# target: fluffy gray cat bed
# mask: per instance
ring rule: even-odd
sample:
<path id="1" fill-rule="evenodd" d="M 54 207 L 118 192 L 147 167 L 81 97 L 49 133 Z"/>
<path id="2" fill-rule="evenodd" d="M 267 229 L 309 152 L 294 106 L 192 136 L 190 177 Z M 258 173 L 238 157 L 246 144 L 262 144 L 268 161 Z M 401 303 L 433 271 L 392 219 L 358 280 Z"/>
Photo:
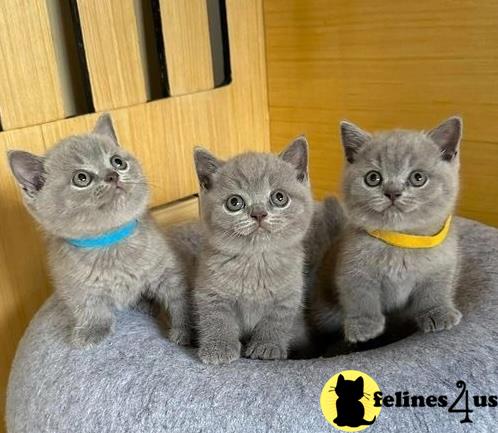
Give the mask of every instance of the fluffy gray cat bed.
<path id="1" fill-rule="evenodd" d="M 460 228 L 463 257 L 458 303 L 464 315 L 462 323 L 452 331 L 425 335 L 418 333 L 395 343 L 377 349 L 331 358 L 291 361 L 264 361 L 240 360 L 228 366 L 208 366 L 200 363 L 192 350 L 178 347 L 167 341 L 155 319 L 137 311 L 124 312 L 119 315 L 116 334 L 93 350 L 81 351 L 67 345 L 67 316 L 62 306 L 52 297 L 34 318 L 19 347 L 10 377 L 7 406 L 8 433 L 76 432 L 81 433 L 126 432 L 326 432 L 334 429 L 322 417 L 319 401 L 322 386 L 334 374 L 342 370 L 353 369 L 364 371 L 376 380 L 384 394 L 393 394 L 397 391 L 409 391 L 411 395 L 447 395 L 450 403 L 458 396 L 457 381 L 466 381 L 469 396 L 496 394 L 498 390 L 498 326 L 497 322 L 498 292 L 498 230 L 462 219 L 456 221 Z M 474 408 L 470 416 L 474 424 L 460 424 L 465 414 L 448 412 L 448 408 L 384 408 L 370 431 L 387 432 L 440 432 L 495 431 L 498 408 Z"/>

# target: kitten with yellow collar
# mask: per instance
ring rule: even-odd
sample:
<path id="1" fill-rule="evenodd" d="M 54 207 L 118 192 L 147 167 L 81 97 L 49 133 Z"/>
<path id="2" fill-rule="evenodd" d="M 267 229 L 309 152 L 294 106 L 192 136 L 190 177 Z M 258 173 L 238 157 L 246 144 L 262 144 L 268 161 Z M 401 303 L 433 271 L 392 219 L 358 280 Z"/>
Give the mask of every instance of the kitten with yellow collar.
<path id="1" fill-rule="evenodd" d="M 343 190 L 348 223 L 339 246 L 335 271 L 335 282 L 340 310 L 334 302 L 320 304 L 315 310 L 315 321 L 320 330 L 332 330 L 342 323 L 346 340 L 350 342 L 363 342 L 374 338 L 384 332 L 386 313 L 403 310 L 413 317 L 419 328 L 426 332 L 450 329 L 461 321 L 461 314 L 454 304 L 454 294 L 458 271 L 457 232 L 451 221 L 459 189 L 459 162 L 458 151 L 462 133 L 462 119 L 453 116 L 429 132 L 398 130 L 370 134 L 347 122 L 341 122 L 341 135 L 347 163 L 344 171 Z"/>

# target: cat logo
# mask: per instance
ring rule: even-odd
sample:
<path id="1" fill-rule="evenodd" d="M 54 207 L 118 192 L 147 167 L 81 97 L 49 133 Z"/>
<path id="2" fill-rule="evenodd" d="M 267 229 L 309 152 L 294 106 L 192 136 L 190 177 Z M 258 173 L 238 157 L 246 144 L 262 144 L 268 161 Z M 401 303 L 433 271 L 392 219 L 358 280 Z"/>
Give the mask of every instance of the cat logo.
<path id="1" fill-rule="evenodd" d="M 373 397 L 375 393 L 380 391 L 379 387 L 375 381 L 368 375 L 360 371 L 352 370 L 346 370 L 338 373 L 331 377 L 323 387 L 320 399 L 320 403 L 323 414 L 327 421 L 334 427 L 339 430 L 353 432 L 364 430 L 375 422 L 381 411 L 381 406 L 374 406 L 374 401 Z"/>

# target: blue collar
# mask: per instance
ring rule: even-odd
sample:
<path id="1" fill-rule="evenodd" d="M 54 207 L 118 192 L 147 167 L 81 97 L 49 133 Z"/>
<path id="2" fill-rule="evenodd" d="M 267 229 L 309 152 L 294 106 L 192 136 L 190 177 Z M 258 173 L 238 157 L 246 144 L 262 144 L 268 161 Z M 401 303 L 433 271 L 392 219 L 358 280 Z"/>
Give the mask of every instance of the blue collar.
<path id="1" fill-rule="evenodd" d="M 97 236 L 93 237 L 74 239 L 66 239 L 67 242 L 78 248 L 94 249 L 95 248 L 104 248 L 112 246 L 119 243 L 134 233 L 138 224 L 138 220 L 132 220 L 131 222 L 127 223 L 116 229 L 109 231 Z"/>

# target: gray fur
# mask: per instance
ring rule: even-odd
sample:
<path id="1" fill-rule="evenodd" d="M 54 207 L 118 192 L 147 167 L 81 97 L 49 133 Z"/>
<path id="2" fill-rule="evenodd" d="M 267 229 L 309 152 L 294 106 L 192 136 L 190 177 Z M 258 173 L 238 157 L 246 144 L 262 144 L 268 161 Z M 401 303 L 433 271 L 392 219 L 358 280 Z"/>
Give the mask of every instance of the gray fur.
<path id="1" fill-rule="evenodd" d="M 176 256 L 147 213 L 148 186 L 138 161 L 118 145 L 110 117 L 103 114 L 90 134 L 65 138 L 42 157 L 19 151 L 9 152 L 9 159 L 13 173 L 23 189 L 26 206 L 47 235 L 49 264 L 56 291 L 70 309 L 74 320 L 72 343 L 82 347 L 96 345 L 114 330 L 114 309 L 121 309 L 136 304 L 142 295 L 153 296 L 169 309 L 171 325 L 170 338 L 177 343 L 187 343 L 189 339 L 189 325 L 185 282 Z M 96 249 L 84 249 L 73 247 L 66 239 L 94 236 L 116 228 L 134 219 L 139 221 L 136 231 L 129 237 L 114 246 Z M 73 184 L 74 173 L 83 169 L 93 174 L 93 181 L 84 189 Z M 114 168 L 109 160 L 116 154 L 129 164 L 125 171 Z M 104 181 L 106 176 L 115 176 L 119 179 Z"/>
<path id="2" fill-rule="evenodd" d="M 324 271 L 325 266 L 328 262 L 328 257 L 331 251 L 335 250 L 345 225 L 346 221 L 343 208 L 338 200 L 332 197 L 327 197 L 323 202 L 315 202 L 313 217 L 304 241 L 305 253 L 305 293 L 306 319 L 308 331 L 305 336 L 308 340 L 307 344 L 301 343 L 297 344 L 299 352 L 303 348 L 309 346 L 313 335 L 319 327 L 316 322 L 322 314 L 328 315 L 329 309 L 323 291 L 330 291 L 330 279 L 331 273 L 329 267 Z M 336 307 L 336 302 L 333 302 L 334 312 Z M 311 327 L 312 333 L 308 332 Z"/>
<path id="3" fill-rule="evenodd" d="M 326 197 L 323 201 L 314 203 L 314 210 L 312 220 L 304 241 L 304 245 L 306 256 L 306 285 L 310 288 L 314 286 L 314 281 L 319 268 L 327 252 L 337 241 L 343 230 L 346 221 L 343 208 L 339 201 L 333 197 Z"/>
<path id="4" fill-rule="evenodd" d="M 243 352 L 246 357 L 264 359 L 285 359 L 295 323 L 300 321 L 303 292 L 303 239 L 312 218 L 313 204 L 307 175 L 308 147 L 304 137 L 299 137 L 280 155 L 249 153 L 237 156 L 226 162 L 220 161 L 204 149 L 195 150 L 196 168 L 201 186 L 201 211 L 203 236 L 194 292 L 194 302 L 199 338 L 199 357 L 203 362 L 213 364 L 228 363 L 241 357 L 241 340 L 245 345 Z M 291 199 L 285 208 L 277 208 L 270 203 L 270 193 L 277 190 L 284 191 Z M 228 212 L 225 201 L 233 194 L 241 195 L 247 206 L 236 212 Z M 258 229 L 258 222 L 249 215 L 255 210 L 268 213 Z"/>
<path id="5" fill-rule="evenodd" d="M 313 217 L 303 242 L 305 255 L 304 262 L 304 311 L 300 310 L 294 324 L 289 350 L 297 357 L 307 356 L 313 349 L 309 331 L 309 320 L 307 312 L 310 301 L 311 295 L 319 268 L 325 254 L 337 240 L 343 228 L 345 221 L 344 212 L 341 205 L 335 197 L 328 197 L 323 201 L 314 203 Z M 201 249 L 202 239 L 202 228 L 200 220 L 192 223 L 176 225 L 168 228 L 166 234 L 170 243 L 178 253 L 185 268 L 184 272 L 188 277 L 190 288 L 195 282 L 195 275 Z"/>
<path id="6" fill-rule="evenodd" d="M 458 271 L 458 250 L 456 228 L 452 225 L 448 237 L 441 245 L 428 249 L 408 249 L 391 246 L 367 234 L 368 230 L 379 229 L 421 235 L 433 235 L 441 229 L 447 217 L 453 213 L 457 199 L 459 180 L 459 159 L 457 154 L 462 130 L 462 120 L 455 117 L 449 119 L 428 133 L 402 130 L 369 134 L 349 123 L 340 124 L 347 162 L 344 173 L 343 188 L 346 210 L 349 222 L 342 239 L 335 274 L 339 302 L 343 312 L 333 306 L 321 311 L 317 321 L 323 328 L 334 329 L 342 320 L 346 340 L 353 342 L 367 341 L 381 334 L 385 326 L 385 314 L 402 310 L 414 318 L 420 328 L 425 332 L 449 329 L 459 323 L 461 314 L 454 305 L 454 289 Z M 423 187 L 414 187 L 407 180 L 413 170 L 422 170 L 429 178 Z M 383 180 L 379 186 L 369 187 L 363 178 L 371 169 L 381 173 Z M 387 195 L 394 193 L 399 196 L 392 201 Z"/>

